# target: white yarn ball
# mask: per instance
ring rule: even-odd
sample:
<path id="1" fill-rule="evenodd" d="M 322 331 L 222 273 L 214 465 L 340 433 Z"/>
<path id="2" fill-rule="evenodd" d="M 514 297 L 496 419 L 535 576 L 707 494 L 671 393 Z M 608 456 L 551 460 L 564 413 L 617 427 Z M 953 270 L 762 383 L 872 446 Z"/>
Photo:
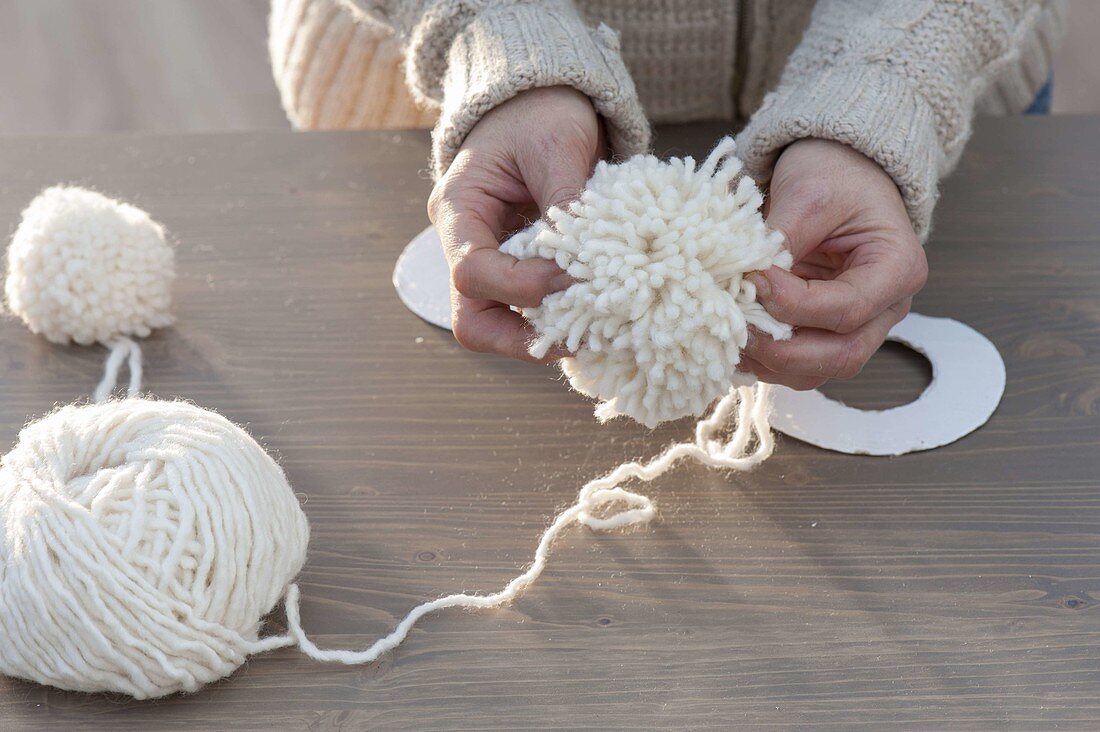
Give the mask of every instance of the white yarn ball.
<path id="1" fill-rule="evenodd" d="M 736 370 L 750 325 L 778 339 L 790 337 L 791 329 L 765 312 L 746 273 L 775 266 L 789 268 L 792 261 L 780 232 L 768 231 L 761 214 L 762 195 L 747 175 L 735 182 L 741 168 L 732 139 L 725 138 L 697 171 L 692 157 L 662 161 L 652 156 L 637 156 L 617 165 L 600 162 L 580 198 L 565 209 L 551 208 L 546 218 L 504 242 L 502 250 L 521 259 L 540 257 L 554 261 L 578 281 L 567 289 L 547 296 L 539 306 L 522 310 L 538 334 L 529 351 L 540 358 L 555 344 L 563 344 L 575 357 L 562 359 L 561 368 L 577 391 L 600 400 L 595 413 L 600 421 L 625 414 L 651 427 L 670 419 L 700 414 L 733 386 L 747 385 L 755 379 Z"/>
<path id="2" fill-rule="evenodd" d="M 88 406 L 67 406 L 24 428 L 16 445 L 0 462 L 0 672 L 71 690 L 121 692 L 141 699 L 194 689 L 233 672 L 249 654 L 289 643 L 257 641 L 262 618 L 274 607 L 304 563 L 309 532 L 306 518 L 280 467 L 248 434 L 222 416 L 189 404 L 132 398 Z"/>
<path id="3" fill-rule="evenodd" d="M 9 308 L 33 331 L 56 343 L 109 343 L 120 335 L 148 336 L 152 329 L 170 324 L 170 290 L 175 274 L 173 248 L 167 243 L 163 227 L 138 208 L 79 187 L 58 187 L 47 188 L 29 204 L 11 241 L 7 256 L 8 267 L 5 290 Z"/>

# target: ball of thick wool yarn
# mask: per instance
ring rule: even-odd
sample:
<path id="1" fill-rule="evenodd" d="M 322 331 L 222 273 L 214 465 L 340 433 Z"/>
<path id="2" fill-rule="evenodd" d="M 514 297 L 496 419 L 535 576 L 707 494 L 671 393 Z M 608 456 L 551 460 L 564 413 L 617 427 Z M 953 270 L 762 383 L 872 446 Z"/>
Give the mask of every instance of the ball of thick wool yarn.
<path id="1" fill-rule="evenodd" d="M 751 384 L 753 378 L 736 370 L 750 325 L 778 339 L 789 337 L 791 328 L 770 316 L 758 302 L 747 272 L 792 264 L 780 233 L 768 230 L 760 212 L 763 197 L 750 177 L 737 178 L 742 165 L 734 156 L 734 142 L 727 137 L 697 170 L 692 157 L 662 161 L 652 156 L 637 156 L 619 164 L 599 163 L 581 196 L 565 209 L 551 208 L 544 220 L 510 238 L 501 248 L 519 259 L 538 257 L 553 260 L 577 281 L 567 289 L 547 296 L 539 306 L 522 310 L 538 334 L 529 351 L 541 358 L 553 344 L 563 344 L 574 356 L 560 363 L 573 388 L 600 401 L 595 412 L 600 421 L 623 414 L 651 427 L 668 420 L 701 413 L 733 386 Z"/>
<path id="2" fill-rule="evenodd" d="M 30 330 L 58 343 L 108 343 L 118 336 L 147 336 L 152 329 L 170 324 L 170 289 L 175 275 L 173 248 L 166 242 L 164 228 L 136 207 L 79 187 L 50 187 L 28 205 L 8 248 L 5 293 L 9 309 L 23 320 Z"/>
<path id="3" fill-rule="evenodd" d="M 192 690 L 231 673 L 250 654 L 289 643 L 284 639 L 257 640 L 262 618 L 274 607 L 304 563 L 309 532 L 306 518 L 281 469 L 247 433 L 218 414 L 186 403 L 130 399 L 87 406 L 66 406 L 23 429 L 16 445 L 0 462 L 0 672 L 71 690 L 125 693 L 141 699 Z"/>

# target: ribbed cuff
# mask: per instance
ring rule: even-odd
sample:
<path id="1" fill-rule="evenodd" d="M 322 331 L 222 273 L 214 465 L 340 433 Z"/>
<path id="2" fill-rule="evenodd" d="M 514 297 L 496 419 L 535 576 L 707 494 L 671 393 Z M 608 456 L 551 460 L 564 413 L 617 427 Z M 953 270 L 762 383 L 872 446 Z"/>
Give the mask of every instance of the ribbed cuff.
<path id="1" fill-rule="evenodd" d="M 482 10 L 462 29 L 449 50 L 441 116 L 433 134 L 433 171 L 437 179 L 446 171 L 469 132 L 488 111 L 527 89 L 561 85 L 570 86 L 587 95 L 606 123 L 610 144 L 617 155 L 628 156 L 648 150 L 651 132 L 632 81 L 620 55 L 617 35 L 607 26 L 588 28 L 568 0 L 547 0 L 538 4 L 523 3 L 496 5 Z"/>
<path id="2" fill-rule="evenodd" d="M 922 242 L 927 238 L 937 194 L 938 170 L 943 153 L 937 138 L 933 110 L 908 81 L 875 64 L 835 66 L 821 70 L 795 84 L 783 85 L 765 97 L 763 104 L 738 136 L 738 153 L 746 163 L 746 169 L 759 181 L 767 181 L 779 155 L 786 146 L 800 139 L 819 138 L 844 143 L 877 162 L 892 178 L 900 190 L 916 233 Z"/>

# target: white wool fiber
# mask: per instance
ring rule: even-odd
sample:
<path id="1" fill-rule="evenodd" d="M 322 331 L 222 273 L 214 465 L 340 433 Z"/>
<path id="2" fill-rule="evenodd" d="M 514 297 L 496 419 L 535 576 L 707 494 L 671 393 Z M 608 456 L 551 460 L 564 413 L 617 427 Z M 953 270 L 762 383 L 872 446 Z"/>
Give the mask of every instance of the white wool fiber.
<path id="1" fill-rule="evenodd" d="M 701 413 L 733 387 L 751 384 L 754 378 L 737 370 L 750 325 L 776 339 L 789 338 L 791 327 L 776 320 L 757 302 L 755 288 L 745 274 L 774 266 L 789 268 L 792 262 L 781 233 L 767 228 L 760 212 L 764 198 L 752 180 L 742 175 L 733 140 L 726 137 L 698 169 L 692 157 L 662 161 L 650 155 L 637 156 L 619 164 L 599 163 L 580 197 L 565 208 L 551 208 L 546 218 L 504 242 L 502 250 L 520 259 L 536 257 L 552 260 L 577 281 L 569 288 L 547 296 L 539 306 L 522 310 L 538 334 L 529 351 L 540 358 L 558 343 L 576 355 L 561 360 L 561 367 L 574 389 L 599 401 L 595 414 L 601 421 L 625 414 L 652 428 L 663 421 Z"/>

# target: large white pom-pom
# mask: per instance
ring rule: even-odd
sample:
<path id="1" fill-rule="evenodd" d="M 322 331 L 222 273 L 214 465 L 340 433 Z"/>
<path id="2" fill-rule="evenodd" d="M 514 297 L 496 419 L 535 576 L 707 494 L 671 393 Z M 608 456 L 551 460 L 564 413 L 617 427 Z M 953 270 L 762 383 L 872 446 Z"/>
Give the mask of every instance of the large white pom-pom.
<path id="1" fill-rule="evenodd" d="M 0 474 L 0 672 L 71 690 L 121 692 L 141 699 L 192 690 L 232 672 L 252 653 L 291 644 L 286 636 L 258 639 L 262 618 L 275 606 L 305 561 L 309 524 L 281 469 L 247 433 L 218 414 L 184 403 L 128 399 L 87 406 L 67 406 L 23 429 L 16 445 L 2 460 Z"/>
<path id="2" fill-rule="evenodd" d="M 546 218 L 506 241 L 501 250 L 521 259 L 536 257 L 552 259 L 578 282 L 522 312 L 539 334 L 529 350 L 538 358 L 559 342 L 576 355 L 560 363 L 573 388 L 600 401 L 595 414 L 601 420 L 625 414 L 649 426 L 688 415 L 698 415 L 733 386 L 751 384 L 753 378 L 737 371 L 749 325 L 778 339 L 790 337 L 790 327 L 772 318 L 756 300 L 755 288 L 745 274 L 775 266 L 787 268 L 792 264 L 781 233 L 767 230 L 760 211 L 763 196 L 748 176 L 737 179 L 742 164 L 734 156 L 733 139 L 723 139 L 698 171 L 692 158 L 661 161 L 652 156 L 637 156 L 617 165 L 600 162 L 580 198 L 565 210 L 552 208 Z"/>
<path id="3" fill-rule="evenodd" d="M 147 336 L 152 329 L 170 324 L 170 290 L 175 274 L 173 249 L 166 241 L 163 227 L 138 208 L 79 187 L 52 187 L 42 192 L 28 206 L 8 248 L 5 290 L 8 307 L 33 331 L 56 343 L 108 344 L 121 335 Z"/>

